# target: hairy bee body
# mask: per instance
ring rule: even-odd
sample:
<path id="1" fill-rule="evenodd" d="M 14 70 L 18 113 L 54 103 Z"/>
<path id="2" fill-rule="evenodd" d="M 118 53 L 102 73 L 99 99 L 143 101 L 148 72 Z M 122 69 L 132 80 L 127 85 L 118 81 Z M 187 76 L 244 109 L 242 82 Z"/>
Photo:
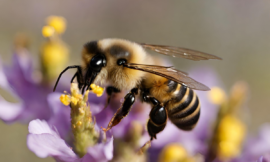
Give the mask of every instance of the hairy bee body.
<path id="1" fill-rule="evenodd" d="M 183 85 L 163 77 L 137 70 L 127 68 L 117 65 L 117 60 L 122 59 L 126 59 L 128 63 L 135 63 L 153 65 L 165 65 L 162 61 L 156 58 L 151 57 L 140 45 L 126 40 L 118 39 L 103 39 L 103 40 L 91 42 L 86 44 L 82 53 L 83 60 L 82 69 L 88 69 L 89 60 L 97 53 L 102 53 L 107 58 L 107 66 L 102 69 L 94 81 L 95 84 L 114 86 L 121 91 L 124 90 L 129 90 L 135 87 L 139 87 L 141 93 L 139 94 L 141 99 L 146 95 L 156 98 L 165 108 L 167 110 L 169 119 L 179 128 L 185 130 L 190 130 L 195 126 L 199 118 L 200 112 L 200 106 L 198 98 L 193 90 Z"/>
<path id="2" fill-rule="evenodd" d="M 198 98 L 196 94 L 193 90 L 189 88 L 184 85 L 179 84 L 171 80 L 165 78 L 159 77 L 160 78 L 155 78 L 151 77 L 155 80 L 148 80 L 148 82 L 152 82 L 149 87 L 143 84 L 142 84 L 144 88 L 144 93 L 146 93 L 146 95 L 152 96 L 154 97 L 162 103 L 166 109 L 167 110 L 169 119 L 180 129 L 185 130 L 190 130 L 195 127 L 195 126 L 199 119 L 200 113 L 200 103 Z"/>
<path id="3" fill-rule="evenodd" d="M 128 91 L 121 106 L 116 112 L 110 121 L 107 127 L 102 130 L 107 131 L 118 124 L 128 114 L 137 97 L 141 99 L 141 101 L 150 103 L 152 108 L 149 114 L 149 119 L 147 123 L 147 129 L 150 139 L 142 148 L 154 139 L 155 139 L 157 134 L 161 132 L 165 128 L 168 118 L 180 129 L 185 130 L 190 130 L 194 128 L 200 117 L 200 103 L 196 94 L 192 89 L 205 91 L 210 90 L 207 86 L 189 77 L 187 73 L 178 70 L 171 66 L 166 66 L 166 63 L 148 54 L 145 49 L 151 50 L 164 55 L 188 59 L 196 61 L 214 59 L 222 60 L 219 57 L 209 54 L 185 48 L 162 45 L 157 45 L 141 43 L 141 44 L 121 39 L 101 39 L 103 40 L 89 42 L 85 44 L 82 53 L 82 64 L 69 66 L 62 71 L 59 76 L 54 87 L 54 91 L 62 75 L 69 69 L 76 68 L 77 70 L 71 80 L 77 79 L 79 89 L 84 93 L 85 90 L 91 89 L 90 85 L 93 83 L 103 86 L 107 86 L 106 90 L 107 94 L 107 99 L 105 107 L 109 104 L 112 93 L 118 93 L 122 91 Z"/>

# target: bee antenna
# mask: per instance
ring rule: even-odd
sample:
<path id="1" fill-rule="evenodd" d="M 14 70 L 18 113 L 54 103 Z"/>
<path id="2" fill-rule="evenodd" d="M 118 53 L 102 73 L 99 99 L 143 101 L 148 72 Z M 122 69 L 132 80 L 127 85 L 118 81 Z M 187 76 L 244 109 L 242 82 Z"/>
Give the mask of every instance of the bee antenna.
<path id="1" fill-rule="evenodd" d="M 63 73 L 67 71 L 68 69 L 75 68 L 79 69 L 81 67 L 78 65 L 72 65 L 74 66 L 69 66 L 64 69 L 59 75 L 53 90 L 54 92 L 60 79 Z"/>

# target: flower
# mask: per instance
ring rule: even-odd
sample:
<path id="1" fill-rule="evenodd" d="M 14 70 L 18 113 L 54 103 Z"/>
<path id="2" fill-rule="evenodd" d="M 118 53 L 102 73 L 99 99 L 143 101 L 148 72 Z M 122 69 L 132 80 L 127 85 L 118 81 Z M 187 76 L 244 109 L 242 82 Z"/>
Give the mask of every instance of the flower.
<path id="1" fill-rule="evenodd" d="M 69 57 L 69 50 L 66 44 L 62 40 L 60 37 L 62 33 L 64 33 L 66 26 L 66 21 L 63 17 L 55 16 L 51 16 L 47 18 L 47 23 L 48 25 L 43 27 L 42 32 L 43 36 L 47 38 L 45 42 L 43 44 L 41 48 L 41 63 L 43 75 L 44 76 L 43 80 L 46 82 L 54 82 L 55 80 L 65 67 Z"/>
<path id="2" fill-rule="evenodd" d="M 0 63 L 0 77 L 1 75 L 0 83 L 0 87 L 6 91 L 9 94 L 18 100 L 19 100 L 19 103 L 14 103 L 6 101 L 2 96 L 0 99 L 0 118 L 7 123 L 11 123 L 17 121 L 21 122 L 26 123 L 36 118 L 47 120 L 51 117 L 52 111 L 48 104 L 47 99 L 48 94 L 52 92 L 52 87 L 44 84 L 33 77 L 32 60 L 29 53 L 25 50 L 23 54 L 21 53 L 17 53 L 13 55 L 13 66 L 5 66 Z M 63 91 L 65 88 L 64 83 L 62 79 L 60 86 L 58 87 L 58 91 Z"/>
<path id="3" fill-rule="evenodd" d="M 0 118 L 7 123 L 12 123 L 16 121 L 26 123 L 37 118 L 49 121 L 53 114 L 52 109 L 47 101 L 47 97 L 52 91 L 52 82 L 54 83 L 60 72 L 65 65 L 68 59 L 67 55 L 68 49 L 58 36 L 54 36 L 52 30 L 56 30 L 57 25 L 55 25 L 57 21 L 61 21 L 58 24 L 59 30 L 64 31 L 65 24 L 62 24 L 63 27 L 59 27 L 59 24 L 64 23 L 61 18 L 53 19 L 53 16 L 48 23 L 52 25 L 46 30 L 44 29 L 49 37 L 55 37 L 52 39 L 48 39 L 42 47 L 41 54 L 41 61 L 43 72 L 41 76 L 39 72 L 33 70 L 33 65 L 31 56 L 28 50 L 29 45 L 28 40 L 20 35 L 16 38 L 12 66 L 2 65 L 0 60 L 0 87 L 5 90 L 5 94 L 8 94 L 17 100 L 17 103 L 13 103 L 5 100 L 4 96 L 0 95 Z M 56 91 L 64 91 L 65 87 L 67 87 L 67 79 L 62 79 Z M 49 22 L 53 20 L 53 23 Z"/>
<path id="4" fill-rule="evenodd" d="M 89 161 L 98 162 L 104 162 L 110 160 L 113 156 L 112 151 L 113 153 L 113 137 L 107 137 L 107 141 L 105 143 L 101 143 L 87 149 L 86 155 L 81 158 L 77 156 L 70 146 L 67 145 L 65 141 L 59 135 L 56 128 L 49 125 L 46 121 L 37 119 L 29 122 L 29 134 L 27 137 L 27 145 L 30 150 L 35 153 L 38 157 L 43 158 L 50 156 L 56 159 L 56 161 L 73 162 L 85 162 Z"/>
<path id="5" fill-rule="evenodd" d="M 259 162 L 269 162 L 270 160 L 270 124 L 268 123 L 266 124 L 265 124 L 260 127 L 258 135 L 254 137 L 248 137 L 246 141 L 243 145 L 243 149 L 242 154 L 238 157 L 232 160 L 234 162 L 257 161 L 256 160 Z"/>
<path id="6" fill-rule="evenodd" d="M 27 52 L 23 55 L 14 54 L 13 59 L 13 67 L 7 67 L 0 65 L 0 73 L 1 75 L 0 86 L 16 98 L 19 98 L 20 103 L 12 103 L 5 101 L 2 97 L 0 104 L 1 119 L 7 122 L 12 122 L 16 121 L 27 122 L 36 117 L 43 119 L 48 119 L 50 115 L 50 110 L 46 108 L 47 106 L 46 97 L 42 97 L 49 92 L 49 89 L 44 86 L 35 83 L 35 82 L 32 78 L 31 71 L 32 73 L 32 61 Z M 9 112 L 9 114 L 5 114 L 5 110 L 12 112 L 12 116 Z"/>
<path id="7" fill-rule="evenodd" d="M 28 147 L 32 151 L 38 156 L 43 158 L 49 156 L 54 157 L 58 161 L 107 161 L 112 159 L 113 155 L 112 153 L 113 149 L 113 138 L 110 134 L 107 135 L 97 127 L 92 117 L 92 113 L 89 106 L 88 101 L 88 95 L 89 91 L 85 92 L 84 96 L 79 92 L 77 84 L 73 83 L 71 87 L 71 95 L 66 94 L 60 96 L 60 100 L 65 103 L 69 102 L 71 109 L 70 113 L 71 123 L 71 129 L 73 134 L 73 138 L 66 138 L 66 142 L 63 138 L 66 136 L 62 136 L 58 132 L 58 128 L 61 128 L 61 124 L 65 124 L 66 120 L 62 121 L 56 126 L 52 125 L 50 127 L 47 121 L 41 121 L 38 119 L 30 122 L 29 127 L 29 133 L 27 141 Z M 74 143 L 71 145 L 73 149 L 71 150 L 67 143 Z M 59 113 L 56 113 L 57 116 L 53 117 L 59 117 Z M 69 134 L 69 132 L 65 132 L 65 134 Z"/>
<path id="8" fill-rule="evenodd" d="M 213 134 L 210 141 L 208 151 L 206 156 L 206 160 L 209 161 L 215 160 L 227 161 L 231 160 L 240 155 L 242 149 L 242 145 L 246 135 L 246 128 L 245 124 L 241 121 L 236 113 L 240 108 L 242 108 L 248 92 L 248 85 L 244 82 L 236 82 L 231 91 L 230 96 L 226 96 L 225 92 L 217 87 L 215 91 L 211 92 L 209 96 L 213 103 L 217 103 L 220 107 L 217 120 L 215 121 L 215 125 L 213 130 Z M 220 95 L 224 99 L 218 99 Z M 216 97 L 215 95 L 216 92 Z"/>

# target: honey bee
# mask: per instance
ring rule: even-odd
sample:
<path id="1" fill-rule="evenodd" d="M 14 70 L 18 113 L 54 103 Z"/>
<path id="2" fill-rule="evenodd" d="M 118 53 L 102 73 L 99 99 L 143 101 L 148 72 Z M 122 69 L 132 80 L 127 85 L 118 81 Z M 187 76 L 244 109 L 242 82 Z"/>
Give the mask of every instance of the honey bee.
<path id="1" fill-rule="evenodd" d="M 178 70 L 171 66 L 162 66 L 159 60 L 147 53 L 145 49 L 154 51 L 158 53 L 170 56 L 183 58 L 197 61 L 202 60 L 216 59 L 221 60 L 219 57 L 197 51 L 183 48 L 159 45 L 154 45 L 141 43 L 141 44 L 121 39 L 104 39 L 97 41 L 93 41 L 85 44 L 82 53 L 82 65 L 69 66 L 64 70 L 60 74 L 54 88 L 54 91 L 62 74 L 69 69 L 76 67 L 77 71 L 70 81 L 72 82 L 76 77 L 79 88 L 83 93 L 85 89 L 89 89 L 92 83 L 102 85 L 109 85 L 106 90 L 108 95 L 107 104 L 109 103 L 111 94 L 128 90 L 129 92 L 125 97 L 121 106 L 114 115 L 104 131 L 107 131 L 118 124 L 129 112 L 135 100 L 139 98 L 143 102 L 151 104 L 152 108 L 150 112 L 147 128 L 150 138 L 149 142 L 156 138 L 156 135 L 164 129 L 169 118 L 174 125 L 183 130 L 190 130 L 194 128 L 200 117 L 200 102 L 196 94 L 193 90 L 199 90 L 206 91 L 211 89 L 189 77 L 187 73 Z"/>

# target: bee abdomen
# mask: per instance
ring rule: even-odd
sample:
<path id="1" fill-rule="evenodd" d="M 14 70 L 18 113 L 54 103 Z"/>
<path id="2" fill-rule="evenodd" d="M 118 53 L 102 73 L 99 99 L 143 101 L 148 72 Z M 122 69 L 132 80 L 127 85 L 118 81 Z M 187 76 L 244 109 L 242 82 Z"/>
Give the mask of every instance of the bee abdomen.
<path id="1" fill-rule="evenodd" d="M 171 121 L 179 128 L 185 130 L 190 130 L 195 126 L 199 119 L 200 113 L 200 104 L 199 100 L 197 96 L 193 90 L 182 85 L 181 86 L 181 87 L 178 93 L 176 94 L 174 99 L 172 99 L 170 106 L 172 106 L 167 109 L 169 110 L 168 114 Z M 182 88 L 182 87 L 184 87 L 186 88 Z M 184 96 L 183 94 L 184 91 Z"/>

